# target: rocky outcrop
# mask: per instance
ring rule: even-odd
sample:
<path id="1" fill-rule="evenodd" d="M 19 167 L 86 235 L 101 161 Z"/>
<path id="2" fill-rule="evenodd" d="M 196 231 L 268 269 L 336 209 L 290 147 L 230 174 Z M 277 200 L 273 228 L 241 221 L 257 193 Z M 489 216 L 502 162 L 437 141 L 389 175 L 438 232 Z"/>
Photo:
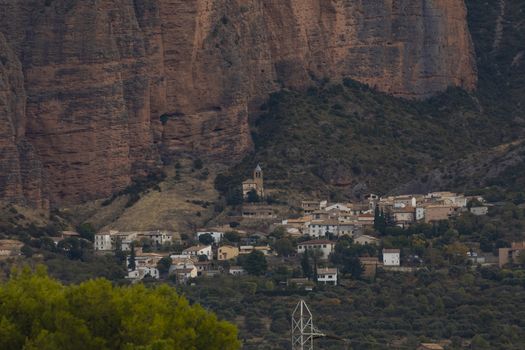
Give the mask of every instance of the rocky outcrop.
<path id="1" fill-rule="evenodd" d="M 383 0 L 377 1 L 341 0 L 194 0 L 0 0 L 0 27 L 21 64 L 16 70 L 24 73 L 24 82 L 14 97 L 28 96 L 26 102 L 16 104 L 6 91 L 1 131 L 4 135 L 0 189 L 16 199 L 25 196 L 22 175 L 12 179 L 8 173 L 23 173 L 20 158 L 35 166 L 40 160 L 51 203 L 73 202 L 106 196 L 130 183 L 132 176 L 181 153 L 191 153 L 214 160 L 232 163 L 242 158 L 252 147 L 248 119 L 269 93 L 282 88 L 304 88 L 321 79 L 350 77 L 397 96 L 422 99 L 453 85 L 473 89 L 476 84 L 476 70 L 463 0 Z M 1 79 L 13 80 L 2 71 Z M 16 155 L 22 148 L 27 156 Z M 27 153 L 32 146 L 37 154 Z"/>
<path id="2" fill-rule="evenodd" d="M 24 86 L 24 79 L 20 62 L 0 32 L 0 198 L 6 199 L 40 208 L 48 207 L 42 192 L 42 166 L 36 155 L 32 146 L 25 137 L 26 111 L 26 96 Z"/>

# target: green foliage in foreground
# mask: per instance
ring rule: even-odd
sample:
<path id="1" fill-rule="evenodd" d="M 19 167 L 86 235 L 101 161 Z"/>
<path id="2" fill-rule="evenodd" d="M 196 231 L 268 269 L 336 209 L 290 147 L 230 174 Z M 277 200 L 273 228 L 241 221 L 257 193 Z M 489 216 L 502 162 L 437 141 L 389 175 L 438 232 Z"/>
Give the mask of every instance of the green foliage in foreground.
<path id="1" fill-rule="evenodd" d="M 165 285 L 149 289 L 140 284 L 129 287 L 115 287 L 108 281 L 103 279 L 91 280 L 78 285 L 65 286 L 47 276 L 42 268 L 34 274 L 27 269 L 20 272 L 14 272 L 9 281 L 0 286 L 0 349 L 9 350 L 13 349 L 43 350 L 72 349 L 76 350 L 89 349 L 99 350 L 108 349 L 132 349 L 231 350 L 240 348 L 236 328 L 229 323 L 217 320 L 216 316 L 207 312 L 200 306 L 191 306 L 185 298 L 180 296 L 171 288 Z"/>

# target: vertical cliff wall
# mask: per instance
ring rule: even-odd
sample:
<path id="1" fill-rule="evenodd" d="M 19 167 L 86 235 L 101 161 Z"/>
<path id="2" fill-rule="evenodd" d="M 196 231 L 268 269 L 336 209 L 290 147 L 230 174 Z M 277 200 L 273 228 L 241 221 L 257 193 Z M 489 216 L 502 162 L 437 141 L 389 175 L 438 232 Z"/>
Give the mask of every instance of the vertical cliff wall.
<path id="1" fill-rule="evenodd" d="M 43 190 L 34 171 L 40 161 L 44 186 L 51 203 L 73 202 L 106 196 L 130 183 L 131 176 L 183 152 L 194 153 L 217 161 L 232 162 L 240 159 L 252 147 L 247 116 L 269 93 L 283 87 L 304 88 L 317 79 L 351 77 L 389 93 L 405 98 L 425 98 L 452 85 L 472 89 L 476 86 L 476 70 L 463 0 L 220 0 L 0 0 L 0 31 L 8 40 L 2 42 L 10 56 L 0 71 L 1 91 L 0 131 L 3 135 L 0 147 L 6 150 L 1 157 L 0 190 L 5 198 L 19 200 Z"/>

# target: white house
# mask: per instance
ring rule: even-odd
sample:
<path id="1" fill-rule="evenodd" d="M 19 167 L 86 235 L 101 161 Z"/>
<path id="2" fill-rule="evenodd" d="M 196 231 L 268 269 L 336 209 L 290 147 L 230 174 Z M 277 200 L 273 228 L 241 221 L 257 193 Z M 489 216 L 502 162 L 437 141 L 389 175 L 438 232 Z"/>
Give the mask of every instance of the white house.
<path id="1" fill-rule="evenodd" d="M 309 224 L 308 229 L 308 234 L 312 237 L 326 237 L 327 232 L 331 234 L 336 235 L 337 234 L 338 226 L 339 222 L 332 220 L 322 220 L 318 221 L 313 221 Z"/>
<path id="2" fill-rule="evenodd" d="M 342 203 L 335 203 L 325 208 L 325 211 L 337 210 L 345 212 L 349 212 L 353 209 Z"/>
<path id="3" fill-rule="evenodd" d="M 110 231 L 107 233 L 99 233 L 95 234 L 94 245 L 94 250 L 99 251 L 110 251 L 115 249 L 114 242 L 115 240 Z"/>
<path id="4" fill-rule="evenodd" d="M 476 207 L 471 207 L 470 210 L 471 213 L 477 216 L 480 216 L 487 215 L 488 211 L 488 207 L 486 206 L 480 206 Z"/>
<path id="5" fill-rule="evenodd" d="M 383 265 L 386 266 L 400 266 L 400 249 L 383 249 L 382 254 L 383 252 Z"/>
<path id="6" fill-rule="evenodd" d="M 162 245 L 165 243 L 172 242 L 173 240 L 173 234 L 172 232 L 164 231 L 156 230 L 158 231 L 153 231 L 137 232 L 137 236 L 139 240 L 142 238 L 147 238 L 157 245 Z"/>
<path id="7" fill-rule="evenodd" d="M 198 246 L 193 246 L 186 249 L 182 251 L 182 255 L 190 256 L 194 256 L 198 257 L 199 256 L 205 256 L 209 259 L 207 260 L 212 260 L 213 256 L 212 248 L 210 245 L 206 246 L 202 245 L 196 245 Z"/>
<path id="8" fill-rule="evenodd" d="M 149 239 L 156 245 L 162 245 L 173 240 L 174 233 L 167 231 L 140 231 L 120 232 L 115 230 L 111 230 L 108 232 L 104 232 L 95 234 L 94 245 L 94 249 L 98 251 L 111 251 L 116 249 L 118 244 L 120 244 L 120 250 L 127 251 L 131 250 L 131 244 L 136 241 L 139 241 L 144 238 Z"/>
<path id="9" fill-rule="evenodd" d="M 335 247 L 335 243 L 328 240 L 310 240 L 312 241 L 307 241 L 299 243 L 297 249 L 300 254 L 304 253 L 309 250 L 318 250 L 321 254 L 321 259 L 327 259 L 329 255 L 333 252 Z"/>
<path id="10" fill-rule="evenodd" d="M 425 208 L 423 207 L 416 207 L 415 212 L 415 219 L 416 221 L 420 221 L 424 219 L 425 217 Z"/>
<path id="11" fill-rule="evenodd" d="M 197 233 L 197 238 L 199 239 L 201 235 L 210 234 L 211 237 L 213 238 L 214 242 L 218 244 L 219 243 L 222 241 L 224 234 L 224 232 L 212 231 L 200 231 L 198 232 Z"/>
<path id="12" fill-rule="evenodd" d="M 242 267 L 238 266 L 231 266 L 229 269 L 229 274 L 236 276 L 241 276 L 246 274 L 246 272 Z"/>
<path id="13" fill-rule="evenodd" d="M 134 270 L 128 270 L 128 275 L 126 278 L 133 280 L 142 280 L 144 277 L 149 276 L 155 279 L 159 279 L 160 275 L 160 274 L 157 268 L 155 267 L 141 266 L 143 267 L 138 267 Z"/>
<path id="14" fill-rule="evenodd" d="M 128 274 L 127 278 L 134 280 L 140 280 L 149 275 L 151 277 L 157 279 L 161 276 L 157 268 L 158 262 L 162 259 L 162 255 L 153 253 L 141 253 L 135 257 L 135 269 L 129 269 L 130 261 L 131 256 L 127 256 L 126 261 L 126 266 L 128 266 Z"/>
<path id="15" fill-rule="evenodd" d="M 317 271 L 317 282 L 320 283 L 333 285 L 337 285 L 338 273 L 338 272 L 337 268 L 318 268 Z"/>

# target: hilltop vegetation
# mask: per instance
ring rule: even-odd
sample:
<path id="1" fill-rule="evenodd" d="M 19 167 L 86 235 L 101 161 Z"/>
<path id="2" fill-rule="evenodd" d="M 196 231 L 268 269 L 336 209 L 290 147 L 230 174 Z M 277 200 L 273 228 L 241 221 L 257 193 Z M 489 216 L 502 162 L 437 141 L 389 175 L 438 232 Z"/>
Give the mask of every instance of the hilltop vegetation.
<path id="1" fill-rule="evenodd" d="M 428 171 L 480 149 L 486 149 L 517 137 L 517 130 L 507 121 L 490 117 L 480 111 L 481 107 L 472 95 L 457 89 L 452 89 L 441 95 L 424 102 L 400 100 L 374 91 L 350 80 L 345 80 L 344 84 L 323 84 L 305 92 L 283 91 L 272 95 L 263 114 L 253 125 L 255 152 L 246 158 L 240 166 L 234 168 L 228 176 L 232 187 L 239 185 L 232 180 L 246 177 L 255 163 L 262 163 L 269 187 L 281 188 L 315 194 L 319 190 L 325 194 L 350 196 L 371 192 L 386 193 L 394 187 L 411 179 L 422 177 Z"/>
<path id="2" fill-rule="evenodd" d="M 473 93 L 452 89 L 426 101 L 409 101 L 397 99 L 375 91 L 348 79 L 341 84 L 323 80 L 306 92 L 282 91 L 271 96 L 268 103 L 262 106 L 261 116 L 252 122 L 252 133 L 255 143 L 255 152 L 221 178 L 217 188 L 226 194 L 228 190 L 239 185 L 239 181 L 249 175 L 255 163 L 262 163 L 270 187 L 284 189 L 289 192 L 296 191 L 309 194 L 336 197 L 349 197 L 368 192 L 389 192 L 392 188 L 412 180 L 418 180 L 424 184 L 430 171 L 441 168 L 470 154 L 478 152 L 482 154 L 493 147 L 522 138 L 525 125 L 525 111 L 523 107 L 525 92 L 525 4 L 518 0 L 506 0 L 503 15 L 498 1 L 487 2 L 468 0 L 469 24 L 475 45 L 479 75 L 479 89 Z M 464 175 L 453 172 L 446 180 L 453 180 Z M 442 186 L 448 186 L 454 181 L 441 181 Z"/>
<path id="3" fill-rule="evenodd" d="M 73 350 L 88 349 L 98 350 L 109 349 L 166 350 L 170 349 L 231 350 L 240 348 L 235 327 L 227 322 L 217 320 L 216 316 L 197 306 L 190 306 L 187 300 L 179 296 L 171 287 L 163 286 L 149 289 L 142 285 L 137 285 L 130 287 L 114 287 L 109 281 L 101 279 L 88 281 L 78 285 L 65 286 L 49 277 L 41 270 L 33 274 L 28 269 L 14 273 L 8 282 L 0 285 L 0 348 L 5 350 L 26 349 L 42 350 L 51 349 Z"/>

